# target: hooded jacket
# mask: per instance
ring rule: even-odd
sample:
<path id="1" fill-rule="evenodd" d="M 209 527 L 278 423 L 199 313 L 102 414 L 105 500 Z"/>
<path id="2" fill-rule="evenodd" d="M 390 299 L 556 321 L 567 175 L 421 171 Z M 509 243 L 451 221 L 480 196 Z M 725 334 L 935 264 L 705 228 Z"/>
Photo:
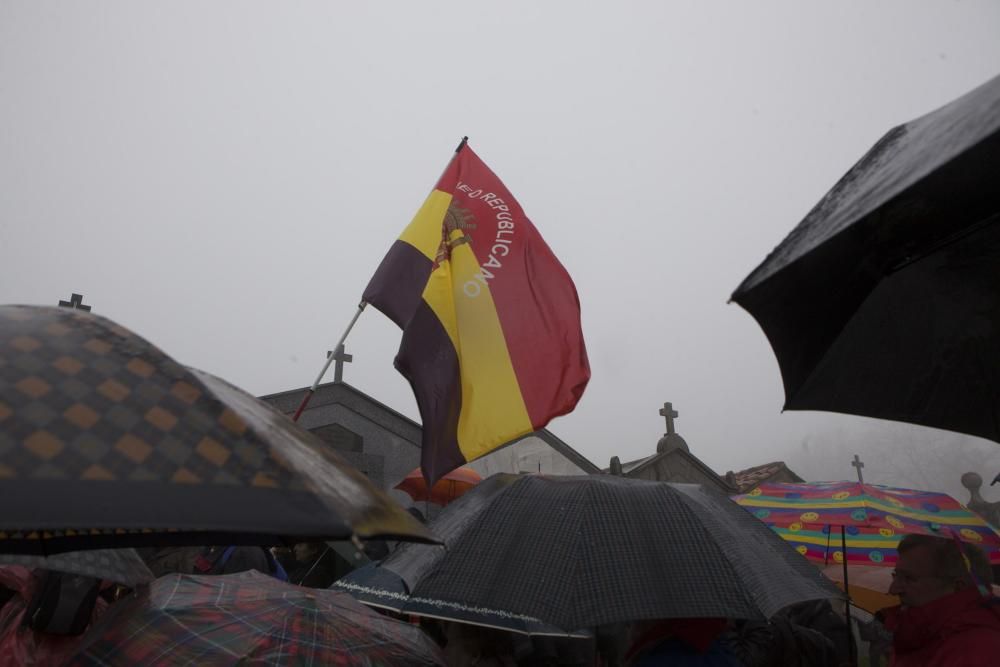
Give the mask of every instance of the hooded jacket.
<path id="1" fill-rule="evenodd" d="M 1000 601 L 994 598 L 984 598 L 975 587 L 970 587 L 918 607 L 908 608 L 895 607 L 885 610 L 885 627 L 893 633 L 893 655 L 890 667 L 986 667 L 1000 664 Z"/>

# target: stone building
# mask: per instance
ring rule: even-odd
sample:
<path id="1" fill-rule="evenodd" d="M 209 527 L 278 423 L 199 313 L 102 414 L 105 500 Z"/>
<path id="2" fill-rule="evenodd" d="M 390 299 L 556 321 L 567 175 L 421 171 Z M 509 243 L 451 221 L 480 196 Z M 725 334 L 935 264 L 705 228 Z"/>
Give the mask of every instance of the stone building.
<path id="1" fill-rule="evenodd" d="M 391 495 L 406 507 L 413 503 L 405 493 L 391 490 L 409 473 L 420 465 L 421 425 L 365 393 L 343 381 L 343 363 L 351 360 L 351 355 L 338 354 L 334 381 L 319 385 L 298 423 L 331 445 L 339 454 L 364 473 L 379 487 L 391 491 Z M 499 472 L 540 472 L 550 474 L 590 474 L 600 472 L 599 468 L 548 430 L 544 429 L 514 441 L 469 464 L 484 477 Z M 286 415 L 293 415 L 308 388 L 299 388 L 259 397 Z"/>
<path id="2" fill-rule="evenodd" d="M 687 442 L 676 432 L 674 421 L 679 415 L 669 402 L 658 413 L 666 419 L 666 431 L 657 443 L 656 453 L 644 458 L 622 464 L 616 456 L 611 459 L 611 464 L 605 472 L 646 480 L 704 484 L 729 495 L 748 492 L 765 482 L 800 482 L 804 481 L 781 461 L 765 464 L 737 472 L 729 471 L 723 476 L 719 475 L 691 452 Z"/>
<path id="3" fill-rule="evenodd" d="M 657 444 L 656 453 L 638 460 L 622 463 L 617 456 L 612 458 L 607 472 L 628 477 L 647 480 L 704 484 L 728 495 L 736 493 L 737 490 L 691 452 L 686 442 L 675 430 L 674 421 L 679 415 L 673 408 L 672 403 L 665 403 L 659 414 L 666 419 L 666 431 Z"/>
<path id="4" fill-rule="evenodd" d="M 744 494 L 749 492 L 758 486 L 765 483 L 800 483 L 805 481 L 781 461 L 777 461 L 753 467 L 736 472 L 728 471 L 724 476 L 727 484 L 737 489 L 737 493 Z"/>
<path id="5" fill-rule="evenodd" d="M 981 489 L 983 482 L 982 476 L 975 472 L 967 472 L 961 476 L 961 484 L 969 491 L 970 499 L 966 504 L 968 508 L 982 517 L 996 529 L 1000 530 L 1000 501 L 991 502 L 986 500 L 981 494 Z M 1000 481 L 1000 474 L 993 482 L 994 484 Z"/>

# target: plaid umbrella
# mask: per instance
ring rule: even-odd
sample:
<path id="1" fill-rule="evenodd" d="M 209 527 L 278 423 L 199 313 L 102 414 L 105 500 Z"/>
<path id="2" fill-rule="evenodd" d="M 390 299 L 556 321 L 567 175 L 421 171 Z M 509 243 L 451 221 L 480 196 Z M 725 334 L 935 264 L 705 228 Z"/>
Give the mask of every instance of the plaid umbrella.
<path id="1" fill-rule="evenodd" d="M 0 552 L 42 553 L 95 548 L 179 544 L 268 544 L 290 537 L 298 539 L 343 539 L 353 536 L 431 539 L 425 528 L 319 440 L 255 398 L 211 375 L 185 368 L 145 340 L 109 320 L 79 310 L 23 306 L 0 306 L 0 496 L 5 500 L 0 525 Z"/>
<path id="2" fill-rule="evenodd" d="M 444 664 L 438 648 L 418 627 L 388 618 L 366 608 L 348 595 L 337 591 L 310 589 L 284 583 L 254 571 L 224 576 L 167 575 L 155 581 L 147 593 L 118 603 L 85 635 L 78 653 L 70 665 L 231 665 L 248 663 L 272 665 L 438 665 Z"/>
<path id="3" fill-rule="evenodd" d="M 914 533 L 956 538 L 982 546 L 993 563 L 1000 564 L 1000 535 L 980 517 L 946 494 L 843 481 L 833 482 L 763 484 L 747 494 L 735 496 L 734 500 L 770 527 L 809 560 L 818 563 L 842 563 L 845 557 L 838 526 L 845 531 L 847 565 L 876 566 L 895 566 L 898 555 L 895 548 L 905 534 Z"/>
<path id="4" fill-rule="evenodd" d="M 484 507 L 412 591 L 412 595 L 468 607 L 478 606 L 531 616 L 561 628 L 580 628 L 645 619 L 678 618 L 767 618 L 787 605 L 802 601 L 841 596 L 836 587 L 765 526 L 721 494 L 698 485 L 652 482 L 612 476 L 548 477 L 533 475 L 494 475 L 461 498 L 474 499 L 496 477 L 508 483 L 488 498 Z"/>
<path id="5" fill-rule="evenodd" d="M 47 557 L 27 554 L 0 554 L 0 565 L 18 565 L 32 569 L 39 568 L 54 571 L 93 577 L 121 584 L 131 588 L 153 581 L 155 577 L 134 549 L 99 549 L 58 553 Z"/>

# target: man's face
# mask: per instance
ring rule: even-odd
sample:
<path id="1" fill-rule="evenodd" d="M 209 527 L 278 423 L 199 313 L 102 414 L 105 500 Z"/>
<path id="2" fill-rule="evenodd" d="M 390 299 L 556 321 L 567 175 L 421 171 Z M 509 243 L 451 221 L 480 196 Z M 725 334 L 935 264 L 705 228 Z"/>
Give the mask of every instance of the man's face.
<path id="1" fill-rule="evenodd" d="M 916 546 L 900 554 L 889 593 L 899 597 L 902 604 L 907 607 L 918 607 L 955 592 L 956 588 L 953 581 L 936 576 L 931 550 L 924 546 Z"/>

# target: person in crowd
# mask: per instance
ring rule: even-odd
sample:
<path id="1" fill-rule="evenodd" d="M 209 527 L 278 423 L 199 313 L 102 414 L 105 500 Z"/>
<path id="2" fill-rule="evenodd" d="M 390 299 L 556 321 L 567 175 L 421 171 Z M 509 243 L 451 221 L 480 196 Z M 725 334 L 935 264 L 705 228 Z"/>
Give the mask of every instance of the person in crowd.
<path id="1" fill-rule="evenodd" d="M 336 580 L 351 570 L 352 566 L 337 555 L 328 544 L 321 542 L 295 543 L 293 550 L 296 562 L 294 569 L 289 572 L 289 581 L 298 585 L 315 588 L 327 588 Z"/>
<path id="2" fill-rule="evenodd" d="M 745 667 L 769 667 L 776 664 L 785 667 L 838 667 L 849 663 L 849 654 L 846 623 L 842 617 L 838 618 L 827 600 L 794 605 L 781 611 L 768 621 L 758 620 L 735 620 L 723 636 L 723 642 Z"/>
<path id="3" fill-rule="evenodd" d="M 900 597 L 901 605 L 883 611 L 886 629 L 893 633 L 892 667 L 937 667 L 952 666 L 975 667 L 1000 664 L 1000 608 L 989 592 L 993 577 L 984 552 L 974 545 L 932 536 L 911 534 L 904 537 L 898 547 L 899 556 L 889 592 Z"/>
<path id="4" fill-rule="evenodd" d="M 446 641 L 444 649 L 447 665 L 465 665 L 481 667 L 515 667 L 517 663 L 514 656 L 515 652 L 514 642 L 511 633 L 457 622 L 445 622 L 444 629 Z"/>
<path id="5" fill-rule="evenodd" d="M 138 550 L 154 576 L 159 577 L 170 573 L 220 575 L 255 570 L 287 581 L 287 575 L 284 568 L 267 548 L 256 546 L 211 546 L 209 547 L 173 547 L 149 550 Z"/>
<path id="6" fill-rule="evenodd" d="M 287 546 L 280 546 L 271 547 L 270 551 L 275 560 L 281 565 L 286 572 L 290 573 L 298 567 L 292 548 Z"/>
<path id="7" fill-rule="evenodd" d="M 630 636 L 630 645 L 624 657 L 624 664 L 628 667 L 647 667 L 667 664 L 688 667 L 744 667 L 742 663 L 720 639 L 729 624 L 726 619 L 708 618 L 685 618 L 638 622 L 632 625 Z"/>

